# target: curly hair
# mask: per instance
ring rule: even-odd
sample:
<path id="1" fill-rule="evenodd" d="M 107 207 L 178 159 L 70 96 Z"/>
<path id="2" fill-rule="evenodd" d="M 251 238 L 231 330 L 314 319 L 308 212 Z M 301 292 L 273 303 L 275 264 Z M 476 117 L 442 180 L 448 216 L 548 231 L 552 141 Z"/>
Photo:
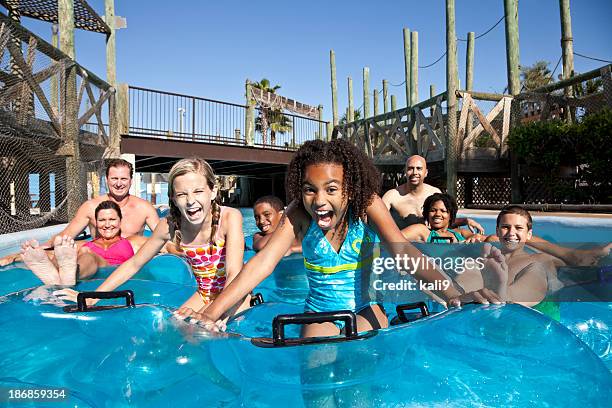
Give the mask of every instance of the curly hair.
<path id="1" fill-rule="evenodd" d="M 303 209 L 302 192 L 306 166 L 323 163 L 328 163 L 341 165 L 343 169 L 343 175 L 342 186 L 343 198 L 347 199 L 353 221 L 364 217 L 368 206 L 372 203 L 373 197 L 379 190 L 381 179 L 380 174 L 370 159 L 359 149 L 343 139 L 336 139 L 329 142 L 318 140 L 307 141 L 299 148 L 288 167 L 286 179 L 287 202 L 296 201 Z"/>
<path id="2" fill-rule="evenodd" d="M 172 166 L 168 178 L 168 185 L 169 209 L 168 221 L 170 229 L 170 233 L 174 242 L 178 245 L 181 238 L 180 229 L 181 231 L 181 214 L 178 208 L 174 203 L 173 199 L 175 194 L 173 182 L 178 177 L 190 173 L 202 174 L 206 178 L 206 183 L 212 191 L 216 185 L 216 177 L 212 168 L 206 161 L 198 157 L 192 157 L 190 158 L 182 159 Z M 215 197 L 211 204 L 212 224 L 210 237 L 210 241 L 213 241 L 219 224 L 220 214 L 220 205 Z"/>
<path id="3" fill-rule="evenodd" d="M 441 200 L 449 213 L 449 229 L 454 224 L 458 210 L 458 206 L 456 202 L 453 197 L 448 194 L 444 193 L 435 193 L 426 198 L 423 207 L 423 215 L 427 221 L 427 215 L 431 209 L 434 204 Z"/>

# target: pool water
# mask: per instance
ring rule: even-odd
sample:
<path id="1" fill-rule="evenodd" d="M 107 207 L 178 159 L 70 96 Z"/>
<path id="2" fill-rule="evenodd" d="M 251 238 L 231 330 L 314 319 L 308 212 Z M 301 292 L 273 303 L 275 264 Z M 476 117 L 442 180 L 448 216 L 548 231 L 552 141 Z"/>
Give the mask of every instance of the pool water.
<path id="1" fill-rule="evenodd" d="M 196 326 L 174 319 L 170 312 L 193 293 L 194 288 L 171 282 L 153 282 L 143 278 L 158 278 L 144 274 L 118 289 L 131 288 L 135 293 L 137 303 L 148 303 L 134 308 L 76 314 L 63 313 L 50 299 L 48 287 L 30 289 L 1 298 L 0 315 L 0 387 L 66 387 L 70 392 L 70 405 L 81 407 L 121 406 L 228 406 L 232 407 L 313 406 L 439 406 L 602 406 L 612 395 L 612 374 L 592 350 L 565 327 L 530 309 L 515 305 L 485 307 L 470 305 L 405 325 L 382 330 L 365 339 L 340 343 L 270 349 L 254 346 L 249 338 L 271 336 L 271 319 L 278 314 L 302 312 L 304 302 L 266 302 L 247 311 L 228 324 L 228 334 L 211 334 Z M 273 277 L 260 288 L 268 300 L 284 281 Z M 190 273 L 177 263 L 173 274 L 157 276 L 161 281 L 171 276 L 180 280 Z M 89 290 L 100 284 L 99 280 L 80 283 L 78 289 Z M 298 336 L 297 326 L 290 326 L 287 336 Z M 285 274 L 285 264 L 278 266 Z"/>
<path id="2" fill-rule="evenodd" d="M 197 326 L 173 319 L 172 312 L 194 293 L 195 286 L 188 266 L 178 257 L 163 255 L 152 260 L 131 280 L 117 289 L 133 289 L 138 307 L 77 314 L 64 313 L 46 287 L 23 289 L 37 286 L 36 278 L 20 264 L 0 269 L 0 307 L 0 387 L 67 387 L 70 393 L 69 406 L 88 407 L 117 406 L 242 406 L 269 407 L 281 405 L 308 406 L 460 406 L 606 406 L 612 395 L 612 356 L 611 349 L 612 303 L 562 303 L 560 323 L 532 310 L 517 305 L 487 306 L 468 305 L 414 322 L 375 332 L 364 340 L 284 348 L 262 348 L 254 345 L 250 338 L 271 336 L 271 320 L 278 314 L 302 312 L 308 288 L 301 255 L 286 257 L 257 289 L 267 301 L 243 313 L 228 324 L 228 334 L 211 334 Z M 92 280 L 79 283 L 77 290 L 94 290 L 113 269 L 105 268 Z M 250 210 L 243 210 L 245 236 L 257 231 Z M 287 336 L 299 336 L 298 326 L 287 326 Z M 583 235 L 604 242 L 607 235 L 599 236 L 585 230 Z M 384 304 L 390 317 L 394 316 L 394 304 Z M 490 218 L 478 219 L 489 231 Z M 542 234 L 554 234 L 558 226 L 552 226 Z M 20 402 L 18 406 L 37 406 L 41 404 Z M 246 251 L 245 260 L 253 256 L 253 251 Z M 600 228 L 588 225 L 574 228 Z"/>

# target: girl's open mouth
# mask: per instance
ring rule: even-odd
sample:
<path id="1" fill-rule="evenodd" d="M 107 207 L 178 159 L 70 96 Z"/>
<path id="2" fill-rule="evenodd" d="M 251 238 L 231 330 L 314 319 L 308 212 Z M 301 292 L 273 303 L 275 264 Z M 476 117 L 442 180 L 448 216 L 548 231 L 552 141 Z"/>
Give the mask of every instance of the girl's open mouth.
<path id="1" fill-rule="evenodd" d="M 317 223 L 320 228 L 329 228 L 331 225 L 333 215 L 333 211 L 317 211 L 315 212 L 317 219 Z"/>

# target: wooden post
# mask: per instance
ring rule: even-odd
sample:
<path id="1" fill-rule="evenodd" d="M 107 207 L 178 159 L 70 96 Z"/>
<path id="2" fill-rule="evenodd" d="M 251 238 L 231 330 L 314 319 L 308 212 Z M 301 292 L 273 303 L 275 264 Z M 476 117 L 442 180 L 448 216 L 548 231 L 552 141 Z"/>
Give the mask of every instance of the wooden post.
<path id="1" fill-rule="evenodd" d="M 518 9 L 517 0 L 504 0 L 505 20 L 506 51 L 507 63 L 507 70 L 508 90 L 511 95 L 516 95 L 520 93 L 520 69 L 518 19 Z M 518 166 L 518 160 L 515 154 L 511 153 L 510 157 L 511 177 L 511 202 L 517 204 L 522 202 L 521 191 L 521 185 Z M 520 103 L 514 99 L 512 102 L 512 115 L 513 121 L 517 122 L 520 110 Z"/>
<path id="2" fill-rule="evenodd" d="M 333 131 L 333 126 L 331 122 L 327 122 L 326 130 L 327 132 L 326 136 L 327 140 L 328 141 L 330 141 L 332 139 Z"/>
<path id="3" fill-rule="evenodd" d="M 323 105 L 318 105 L 318 115 L 319 125 L 317 139 L 323 140 L 323 131 L 324 127 L 323 116 Z"/>
<path id="4" fill-rule="evenodd" d="M 39 173 L 39 207 L 42 215 L 51 211 L 51 203 L 50 196 L 51 198 L 50 179 L 50 175 L 48 170 L 41 170 Z"/>
<path id="5" fill-rule="evenodd" d="M 369 88 L 369 68 L 364 66 L 363 71 L 363 113 L 364 111 L 363 118 L 366 119 L 370 117 L 370 111 Z"/>
<path id="6" fill-rule="evenodd" d="M 393 111 L 397 110 L 397 99 L 395 95 L 391 95 L 391 111 Z"/>
<path id="7" fill-rule="evenodd" d="M 115 18 L 114 4 L 114 0 L 105 0 L 105 21 L 111 32 L 106 36 L 106 67 L 107 81 L 111 87 L 116 87 L 116 51 L 115 30 L 115 26 L 114 22 Z"/>
<path id="8" fill-rule="evenodd" d="M 374 116 L 377 116 L 379 112 L 379 106 L 378 95 L 379 93 L 377 89 L 374 89 L 373 92 L 373 102 L 374 112 Z"/>
<path id="9" fill-rule="evenodd" d="M 387 79 L 382 81 L 383 87 L 383 107 L 384 113 L 388 113 L 389 103 L 388 87 L 388 83 Z"/>
<path id="10" fill-rule="evenodd" d="M 338 93 L 337 88 L 336 73 L 335 54 L 333 50 L 330 50 L 330 59 L 331 81 L 332 103 L 332 108 L 333 126 L 337 126 L 339 122 L 338 113 Z"/>
<path id="11" fill-rule="evenodd" d="M 411 50 L 410 65 L 411 69 L 410 82 L 411 95 L 410 100 L 410 107 L 418 103 L 418 38 L 418 32 L 414 31 L 411 34 Z"/>
<path id="12" fill-rule="evenodd" d="M 563 70 L 562 74 L 564 79 L 568 79 L 574 75 L 573 43 L 571 23 L 570 4 L 570 0 L 559 0 L 561 23 L 561 44 L 562 50 Z M 565 96 L 573 96 L 573 88 L 569 86 L 563 89 Z M 569 110 L 567 118 L 571 118 Z"/>
<path id="13" fill-rule="evenodd" d="M 355 120 L 354 115 L 354 108 L 353 91 L 353 87 L 352 78 L 348 76 L 348 113 L 347 120 L 349 123 L 354 121 Z"/>
<path id="14" fill-rule="evenodd" d="M 52 75 L 50 82 L 50 89 L 51 97 L 50 99 L 51 107 L 55 115 L 59 117 L 58 89 L 58 75 Z M 53 47 L 58 48 L 58 25 L 54 23 L 52 26 L 52 43 Z"/>
<path id="15" fill-rule="evenodd" d="M 504 0 L 505 20 L 506 48 L 508 89 L 511 95 L 517 95 L 520 91 L 520 73 L 519 42 L 518 19 L 518 9 L 517 0 Z"/>
<path id="16" fill-rule="evenodd" d="M 435 85 L 431 84 L 429 88 L 429 92 L 430 98 L 433 98 L 435 95 Z M 433 116 L 434 109 L 433 105 L 431 108 L 430 106 L 430 115 Z"/>
<path id="17" fill-rule="evenodd" d="M 473 80 L 474 58 L 474 46 L 475 32 L 468 32 L 467 42 L 466 59 L 466 91 L 473 91 Z M 471 111 L 468 111 L 466 130 L 466 134 L 469 135 L 473 127 Z M 466 190 L 466 204 L 467 202 L 467 188 Z"/>
<path id="18" fill-rule="evenodd" d="M 116 105 L 115 110 L 117 119 L 116 121 L 117 127 L 117 131 L 119 135 L 125 134 L 129 134 L 129 121 L 130 117 L 129 106 L 129 86 L 126 84 L 119 84 L 117 88 L 116 95 Z"/>
<path id="19" fill-rule="evenodd" d="M 254 119 L 255 101 L 252 100 L 251 95 L 251 84 L 247 78 L 245 86 L 246 91 L 245 93 L 246 101 L 245 126 L 245 140 L 247 145 L 252 146 L 254 145 L 254 136 L 255 132 L 254 125 Z"/>
<path id="20" fill-rule="evenodd" d="M 84 199 L 84 184 L 81 176 L 83 172 L 80 160 L 79 143 L 78 114 L 76 80 L 76 67 L 72 66 L 67 69 L 63 88 L 65 104 L 63 108 L 64 122 L 62 127 L 64 148 L 63 152 L 66 156 L 66 175 L 67 207 L 67 214 L 69 221 L 73 218 Z M 60 34 L 60 49 L 69 57 L 74 60 L 75 56 L 74 37 L 74 5 L 73 0 L 58 0 L 58 14 Z"/>
<path id="21" fill-rule="evenodd" d="M 447 58 L 446 71 L 447 93 L 447 117 L 446 140 L 446 155 L 445 159 L 446 165 L 446 183 L 447 193 L 456 198 L 457 171 L 457 129 L 456 92 L 457 88 L 456 79 L 457 65 L 456 50 L 455 11 L 455 0 L 446 0 L 446 46 Z"/>
<path id="22" fill-rule="evenodd" d="M 406 106 L 411 106 L 411 91 L 410 86 L 411 80 L 410 75 L 411 77 L 411 60 L 410 37 L 410 31 L 408 28 L 404 28 L 403 31 L 404 56 L 405 68 L 405 80 L 406 102 Z"/>

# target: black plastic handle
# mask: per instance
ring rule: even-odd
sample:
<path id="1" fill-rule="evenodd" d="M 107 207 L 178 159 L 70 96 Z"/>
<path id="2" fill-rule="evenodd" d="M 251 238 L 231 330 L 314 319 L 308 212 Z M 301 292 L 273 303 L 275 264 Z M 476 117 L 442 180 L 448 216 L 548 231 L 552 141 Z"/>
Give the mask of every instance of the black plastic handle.
<path id="1" fill-rule="evenodd" d="M 291 324 L 306 324 L 342 321 L 345 323 L 345 335 L 347 339 L 357 338 L 357 333 L 356 314 L 349 310 L 340 310 L 342 311 L 328 312 L 309 313 L 280 315 L 276 316 L 273 321 L 273 341 L 274 345 L 284 345 L 285 341 L 284 326 Z"/>
<path id="2" fill-rule="evenodd" d="M 93 291 L 95 292 L 80 292 L 77 296 L 77 311 L 82 312 L 88 311 L 88 307 L 86 301 L 88 299 L 106 299 L 125 298 L 126 302 L 126 307 L 135 305 L 134 300 L 134 296 L 133 291 L 129 290 L 125 290 L 123 291 L 101 292 Z"/>
<path id="3" fill-rule="evenodd" d="M 419 318 L 429 316 L 429 311 L 426 303 L 422 301 L 418 302 L 398 305 L 396 308 L 397 316 L 400 322 L 405 323 L 409 321 L 408 317 L 406 316 L 405 312 L 409 310 L 420 309 L 421 315 Z"/>
<path id="4" fill-rule="evenodd" d="M 256 294 L 251 294 L 250 305 L 251 307 L 264 303 L 264 299 L 262 294 L 260 293 L 254 293 Z"/>

